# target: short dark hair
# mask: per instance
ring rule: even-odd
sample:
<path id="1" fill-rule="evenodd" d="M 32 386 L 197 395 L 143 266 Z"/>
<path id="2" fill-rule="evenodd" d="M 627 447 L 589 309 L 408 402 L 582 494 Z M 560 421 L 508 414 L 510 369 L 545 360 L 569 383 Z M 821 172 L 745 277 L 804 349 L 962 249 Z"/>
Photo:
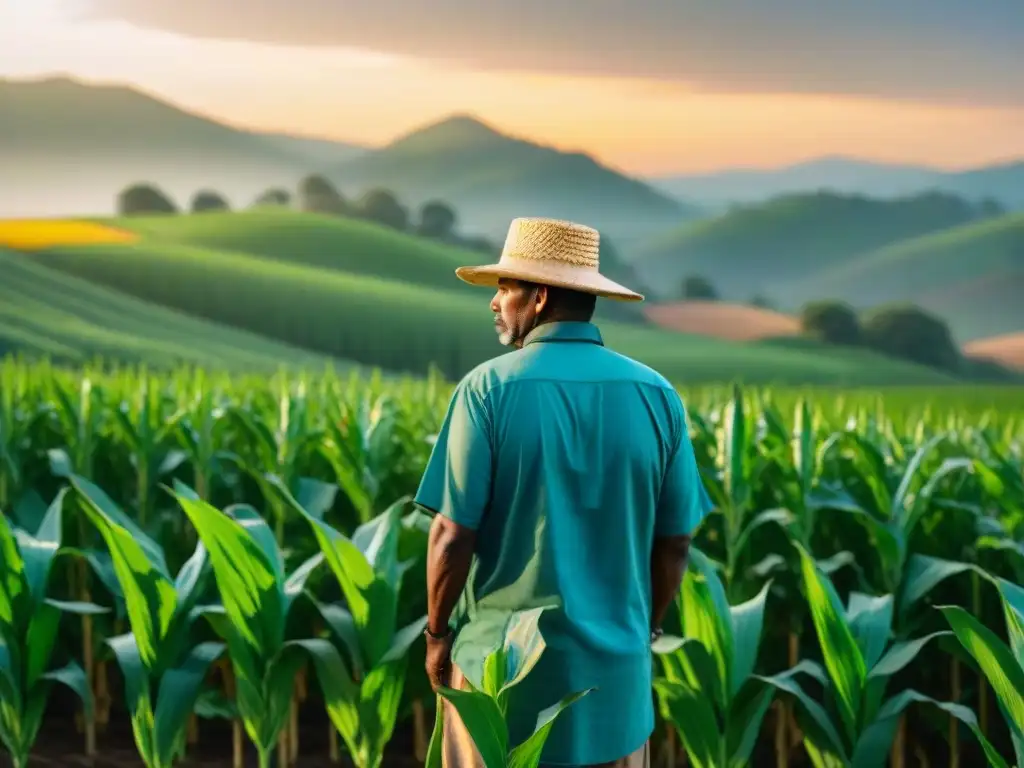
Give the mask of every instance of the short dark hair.
<path id="1" fill-rule="evenodd" d="M 593 317 L 596 307 L 597 295 L 567 288 L 547 285 L 548 301 L 548 307 L 547 314 L 552 317 L 589 322 Z M 521 281 L 523 286 L 529 288 L 537 284 L 527 281 Z"/>

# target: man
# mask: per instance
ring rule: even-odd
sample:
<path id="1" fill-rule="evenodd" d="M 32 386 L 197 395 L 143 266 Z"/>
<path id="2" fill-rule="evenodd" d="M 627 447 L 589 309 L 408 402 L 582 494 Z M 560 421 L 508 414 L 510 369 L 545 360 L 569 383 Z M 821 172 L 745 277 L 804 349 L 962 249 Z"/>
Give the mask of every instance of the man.
<path id="1" fill-rule="evenodd" d="M 543 765 L 645 768 L 649 765 L 649 738 L 654 726 L 651 645 L 684 574 L 690 536 L 711 507 L 699 477 L 681 400 L 663 376 L 607 347 L 591 320 L 597 296 L 636 302 L 644 297 L 599 274 L 599 234 L 587 226 L 545 219 L 513 220 L 498 264 L 457 269 L 457 275 L 469 284 L 497 287 L 491 305 L 500 342 L 516 350 L 477 367 L 457 385 L 415 500 L 433 514 L 428 555 L 427 671 L 433 685 L 464 686 L 463 670 L 449 661 L 454 631 L 449 624 L 476 557 L 476 572 L 468 588 L 476 601 L 505 590 L 521 609 L 551 595 L 560 606 L 543 614 L 539 625 L 547 646 L 534 670 L 509 693 L 510 747 L 522 742 L 533 730 L 539 713 L 573 691 L 595 689 L 562 713 L 550 733 L 543 754 Z M 446 705 L 443 750 L 447 768 L 478 768 L 482 764 L 454 708 Z"/>

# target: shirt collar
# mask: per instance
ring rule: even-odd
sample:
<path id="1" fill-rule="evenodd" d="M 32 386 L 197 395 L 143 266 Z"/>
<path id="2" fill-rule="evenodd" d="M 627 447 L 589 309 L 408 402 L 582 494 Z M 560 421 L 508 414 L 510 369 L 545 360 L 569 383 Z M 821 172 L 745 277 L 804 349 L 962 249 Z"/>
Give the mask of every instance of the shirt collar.
<path id="1" fill-rule="evenodd" d="M 603 338 L 598 328 L 593 323 L 574 321 L 548 322 L 536 327 L 524 339 L 523 347 L 535 342 L 578 342 L 591 343 L 603 346 Z"/>

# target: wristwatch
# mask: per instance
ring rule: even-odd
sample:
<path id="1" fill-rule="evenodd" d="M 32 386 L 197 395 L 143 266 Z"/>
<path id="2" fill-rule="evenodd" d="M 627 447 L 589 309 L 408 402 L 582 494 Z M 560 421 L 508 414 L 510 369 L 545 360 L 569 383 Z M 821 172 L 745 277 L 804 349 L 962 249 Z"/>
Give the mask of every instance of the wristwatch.
<path id="1" fill-rule="evenodd" d="M 650 640 L 652 645 L 659 639 L 663 636 L 663 629 L 659 628 L 651 629 L 651 633 Z"/>

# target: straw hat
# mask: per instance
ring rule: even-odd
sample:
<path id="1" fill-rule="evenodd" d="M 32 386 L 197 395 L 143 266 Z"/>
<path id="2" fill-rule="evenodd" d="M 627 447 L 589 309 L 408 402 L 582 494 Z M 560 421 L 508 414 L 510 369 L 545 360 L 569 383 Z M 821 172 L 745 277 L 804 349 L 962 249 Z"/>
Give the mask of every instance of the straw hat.
<path id="1" fill-rule="evenodd" d="M 595 229 L 571 222 L 540 218 L 517 218 L 511 222 L 499 263 L 480 266 L 468 266 L 457 268 L 456 275 L 463 281 L 476 286 L 496 286 L 500 278 L 515 279 L 571 289 L 621 301 L 643 301 L 643 296 L 599 274 L 599 233 Z"/>

